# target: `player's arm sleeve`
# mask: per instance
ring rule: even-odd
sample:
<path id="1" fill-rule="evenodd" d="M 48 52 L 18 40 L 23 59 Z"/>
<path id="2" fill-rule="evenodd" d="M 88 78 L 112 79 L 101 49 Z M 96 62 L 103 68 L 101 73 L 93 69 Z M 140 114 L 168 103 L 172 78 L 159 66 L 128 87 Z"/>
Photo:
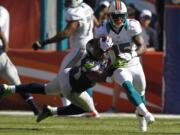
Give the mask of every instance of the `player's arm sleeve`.
<path id="1" fill-rule="evenodd" d="M 81 16 L 77 13 L 72 10 L 67 10 L 65 14 L 65 20 L 68 21 L 75 21 L 83 19 L 82 18 L 82 16 Z"/>
<path id="2" fill-rule="evenodd" d="M 54 36 L 48 39 L 41 41 L 39 41 L 41 45 L 49 44 L 53 43 L 58 42 L 66 38 L 68 38 L 75 32 L 78 27 L 78 22 L 76 21 L 69 21 L 66 26 L 64 30 L 61 32 L 59 32 Z"/>
<path id="3" fill-rule="evenodd" d="M 129 32 L 131 37 L 137 36 L 137 35 L 141 34 L 142 30 L 141 26 L 139 22 L 140 21 L 134 20 L 130 20 L 129 23 Z"/>

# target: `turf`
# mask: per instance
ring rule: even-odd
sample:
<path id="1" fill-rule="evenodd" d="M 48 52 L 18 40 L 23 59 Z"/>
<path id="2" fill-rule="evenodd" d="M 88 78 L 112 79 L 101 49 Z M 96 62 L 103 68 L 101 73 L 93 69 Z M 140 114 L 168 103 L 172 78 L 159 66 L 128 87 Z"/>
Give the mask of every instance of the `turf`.
<path id="1" fill-rule="evenodd" d="M 80 118 L 71 118 L 55 117 L 49 118 L 45 120 L 40 123 L 36 123 L 35 120 L 36 118 L 33 116 L 0 116 L 0 135 L 142 135 L 176 135 L 180 135 L 180 119 L 156 119 L 156 122 L 152 125 L 149 128 L 148 132 L 144 133 L 141 133 L 138 129 L 137 122 L 135 118 L 125 118 L 121 117 L 109 118 L 94 119 Z"/>

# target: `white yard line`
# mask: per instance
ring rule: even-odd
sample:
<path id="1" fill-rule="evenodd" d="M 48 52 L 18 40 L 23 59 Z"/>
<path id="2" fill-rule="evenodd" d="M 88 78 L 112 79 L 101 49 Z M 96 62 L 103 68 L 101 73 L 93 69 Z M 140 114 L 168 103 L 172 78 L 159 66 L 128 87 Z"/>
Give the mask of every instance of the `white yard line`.
<path id="1" fill-rule="evenodd" d="M 0 115 L 4 115 L 17 116 L 33 116 L 33 113 L 29 111 L 0 111 Z M 100 115 L 102 118 L 115 117 L 126 117 L 124 118 L 129 117 L 133 117 L 131 118 L 135 117 L 135 114 L 131 113 L 100 113 Z M 164 119 L 180 119 L 180 115 L 176 115 L 160 114 L 155 114 L 153 115 L 157 118 Z"/>

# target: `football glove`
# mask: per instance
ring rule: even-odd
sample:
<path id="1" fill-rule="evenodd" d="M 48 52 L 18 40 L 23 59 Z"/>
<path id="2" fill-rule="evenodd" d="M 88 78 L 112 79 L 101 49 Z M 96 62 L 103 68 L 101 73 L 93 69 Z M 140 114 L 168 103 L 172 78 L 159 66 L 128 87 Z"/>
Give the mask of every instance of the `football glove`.
<path id="1" fill-rule="evenodd" d="M 127 61 L 127 62 L 131 60 L 133 58 L 131 54 L 129 53 L 120 53 L 119 56 L 121 58 Z"/>
<path id="2" fill-rule="evenodd" d="M 35 51 L 36 50 L 43 48 L 43 46 L 39 41 L 35 41 L 37 42 L 33 43 L 32 47 Z"/>
<path id="3" fill-rule="evenodd" d="M 130 61 L 132 58 L 137 57 L 137 53 L 138 52 L 134 51 L 130 53 L 121 53 L 120 52 L 119 57 L 127 61 Z"/>

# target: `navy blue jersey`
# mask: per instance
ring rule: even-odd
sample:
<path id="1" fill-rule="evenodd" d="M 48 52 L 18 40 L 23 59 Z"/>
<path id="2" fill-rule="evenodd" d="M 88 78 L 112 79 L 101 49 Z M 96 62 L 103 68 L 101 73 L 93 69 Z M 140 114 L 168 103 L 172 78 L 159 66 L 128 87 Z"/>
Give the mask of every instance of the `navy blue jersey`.
<path id="1" fill-rule="evenodd" d="M 110 61 L 109 59 L 97 60 L 92 59 L 90 56 L 87 56 L 82 60 L 81 65 L 82 66 L 75 67 L 70 70 L 70 83 L 73 91 L 80 92 L 87 90 L 89 88 L 93 87 L 96 83 L 97 82 L 103 82 L 105 81 L 107 76 L 109 75 L 109 71 Z"/>

